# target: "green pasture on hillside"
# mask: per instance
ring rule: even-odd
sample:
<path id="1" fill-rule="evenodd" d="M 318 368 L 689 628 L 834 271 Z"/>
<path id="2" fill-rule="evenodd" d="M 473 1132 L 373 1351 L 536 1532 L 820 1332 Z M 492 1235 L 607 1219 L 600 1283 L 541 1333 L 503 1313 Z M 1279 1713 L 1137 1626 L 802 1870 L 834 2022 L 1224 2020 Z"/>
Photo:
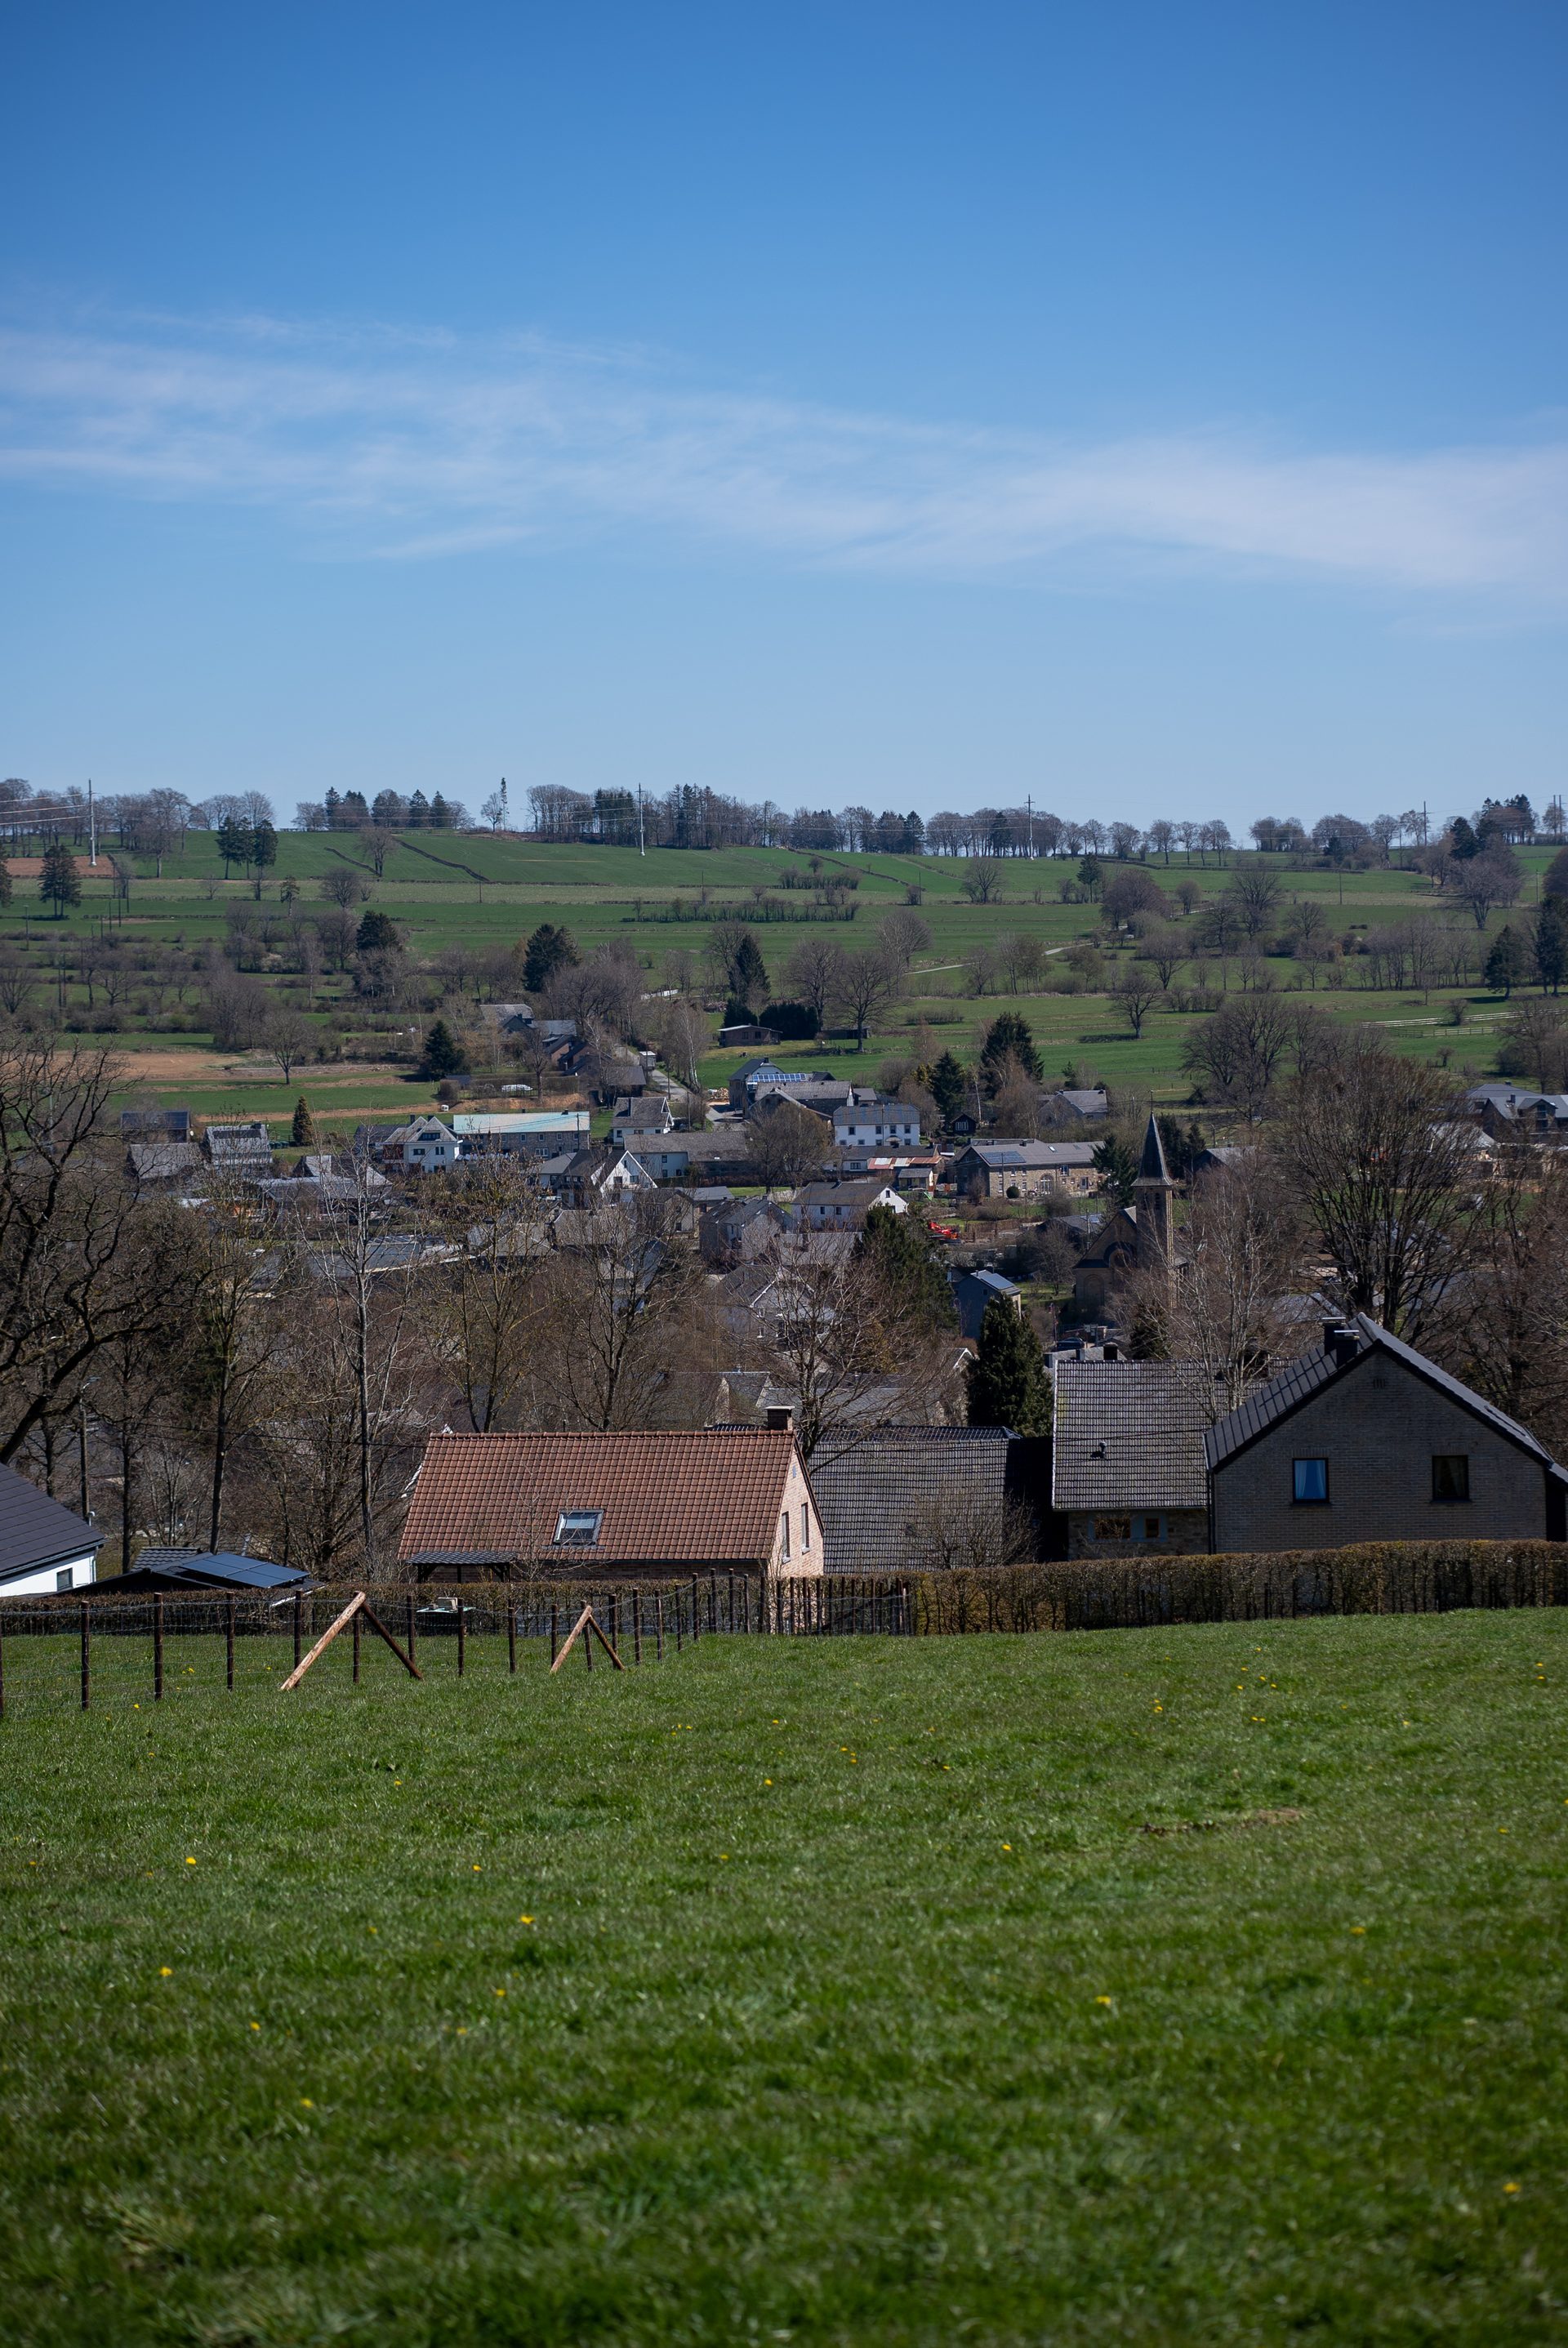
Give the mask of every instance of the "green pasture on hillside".
<path id="1" fill-rule="evenodd" d="M 425 1642 L 423 1687 L 375 1648 L 356 1692 L 341 1641 L 294 1697 L 278 1694 L 270 1642 L 241 1641 L 238 1692 L 223 1693 L 221 1641 L 170 1646 L 169 1698 L 153 1707 L 141 1642 L 97 1641 L 94 1710 L 74 1712 L 70 1646 L 8 1638 L 0 2069 L 0 2254 L 6 2336 L 35 2348 L 300 2343 L 1369 2343 L 1480 2348 L 1561 2337 L 1568 2316 L 1568 2022 L 1563 1998 L 1568 1782 L 1562 1694 L 1568 1622 L 1549 1612 L 1231 1625 L 1064 1637 L 708 1642 L 634 1673 L 547 1672 L 536 1649 L 509 1682 L 501 1642 L 474 1642 L 461 1684 L 449 1643 Z"/>
<path id="2" fill-rule="evenodd" d="M 279 890 L 293 881 L 304 912 L 321 906 L 323 876 L 333 867 L 356 866 L 375 903 L 398 921 L 418 959 L 512 949 L 542 920 L 564 923 L 585 951 L 611 940 L 629 944 L 656 982 L 672 950 L 704 951 L 713 924 L 695 915 L 705 890 L 710 909 L 745 919 L 787 869 L 809 872 L 804 852 L 748 848 L 708 852 L 552 846 L 472 834 L 406 834 L 376 881 L 356 836 L 284 833 L 258 906 L 252 882 L 237 874 L 224 881 L 212 837 L 193 832 L 156 878 L 151 859 L 139 858 L 129 904 L 116 908 L 109 878 L 87 881 L 82 905 L 57 923 L 38 905 L 36 881 L 17 879 L 12 906 L 0 915 L 0 938 L 27 937 L 36 951 L 107 925 L 113 939 L 200 947 L 223 936 L 231 907 L 280 915 Z M 1155 1009 L 1135 1039 L 1116 1004 L 1101 994 L 973 994 L 965 957 L 1010 931 L 1037 936 L 1057 951 L 1097 928 L 1098 908 L 1061 902 L 1059 886 L 1077 870 L 1070 860 L 1006 862 L 1002 901 L 975 906 L 962 896 L 963 859 L 826 855 L 820 875 L 858 878 L 853 921 L 758 922 L 758 942 L 778 991 L 791 948 L 804 939 L 828 937 L 853 950 L 872 943 L 878 920 L 918 883 L 932 944 L 918 956 L 906 994 L 861 1053 L 839 1041 L 792 1057 L 827 1072 L 871 1076 L 887 1058 L 928 1045 L 969 1056 L 998 1007 L 1016 1008 L 1030 1022 L 1050 1077 L 1069 1066 L 1173 1105 L 1189 1092 L 1181 1056 L 1195 1014 Z M 1431 995 L 1307 987 L 1303 996 L 1335 1019 L 1379 1023 L 1396 1047 L 1459 1069 L 1490 1070 L 1506 1004 L 1484 991 L 1432 990 Z M 1282 860 L 1266 860 L 1284 895 L 1319 898 L 1340 936 L 1442 906 L 1425 877 L 1397 865 L 1358 873 L 1289 870 Z M 297 1092 L 262 1070 L 240 1065 L 145 1080 L 142 1087 L 210 1113 L 284 1116 Z M 385 1072 L 373 1092 L 355 1084 L 333 1107 L 387 1116 L 424 1103 L 399 1073 Z M 1171 892 L 1189 878 L 1206 895 L 1230 885 L 1239 860 L 1190 862 L 1180 856 L 1147 868 Z M 127 1054 L 211 1048 L 205 1035 L 139 1032 L 131 1020 L 112 1039 Z M 1489 930 L 1528 914 L 1553 851 L 1521 850 L 1528 879 L 1522 906 L 1490 916 Z M 336 978 L 324 983 L 323 1032 L 355 1026 L 357 1010 Z M 303 1070 L 305 1091 L 348 1082 L 340 1064 Z M 702 1064 L 704 1081 L 723 1084 L 740 1056 L 713 1053 Z M 1295 986 L 1305 974 L 1288 960 L 1269 964 L 1277 984 Z M 809 893 L 785 892 L 781 901 L 805 911 Z M 1458 1001 L 1465 1024 L 1451 1027 L 1444 1014 Z"/>

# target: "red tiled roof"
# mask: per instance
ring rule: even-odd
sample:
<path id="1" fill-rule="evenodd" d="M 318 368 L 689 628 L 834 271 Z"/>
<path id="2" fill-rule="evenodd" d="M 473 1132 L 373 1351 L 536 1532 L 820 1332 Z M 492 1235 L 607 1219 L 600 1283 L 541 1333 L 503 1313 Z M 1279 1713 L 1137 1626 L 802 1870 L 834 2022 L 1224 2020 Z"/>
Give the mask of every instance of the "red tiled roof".
<path id="1" fill-rule="evenodd" d="M 717 1432 L 441 1434 L 429 1439 L 402 1535 L 398 1555 L 404 1564 L 548 1558 L 576 1572 L 598 1563 L 757 1560 L 770 1556 L 795 1444 L 789 1430 L 727 1429 Z M 601 1509 L 598 1538 L 592 1549 L 553 1546 L 562 1511 Z"/>

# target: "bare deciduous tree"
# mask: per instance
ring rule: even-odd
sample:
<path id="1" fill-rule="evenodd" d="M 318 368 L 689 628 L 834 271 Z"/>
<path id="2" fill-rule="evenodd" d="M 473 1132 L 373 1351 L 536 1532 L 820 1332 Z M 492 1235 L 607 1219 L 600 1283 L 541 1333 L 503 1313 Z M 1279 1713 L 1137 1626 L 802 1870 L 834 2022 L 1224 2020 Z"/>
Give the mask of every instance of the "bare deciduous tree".
<path id="1" fill-rule="evenodd" d="M 111 1107 L 119 1070 L 106 1053 L 58 1053 L 48 1040 L 12 1039 L 0 1048 L 0 1460 L 10 1461 L 43 1420 L 57 1416 L 106 1346 L 167 1342 L 170 1308 L 184 1295 L 189 1253 L 170 1201 L 130 1194 L 119 1175 Z"/>
<path id="2" fill-rule="evenodd" d="M 1163 1354 L 1199 1365 L 1209 1417 L 1214 1421 L 1240 1405 L 1249 1385 L 1301 1349 L 1305 1331 L 1289 1301 L 1300 1292 L 1306 1254 L 1299 1204 L 1274 1162 L 1261 1150 L 1250 1152 L 1244 1165 L 1205 1174 L 1194 1183 L 1190 1215 L 1179 1236 L 1179 1267 L 1131 1274 L 1124 1286 L 1132 1318 L 1160 1332 Z"/>
<path id="3" fill-rule="evenodd" d="M 1277 1158 L 1335 1266 L 1338 1300 L 1347 1311 L 1367 1313 L 1397 1334 L 1411 1326 L 1439 1302 L 1468 1258 L 1473 1176 L 1470 1145 L 1473 1128 L 1459 1114 L 1452 1081 L 1414 1061 L 1391 1055 L 1376 1039 L 1352 1035 L 1327 1064 L 1293 1082 L 1283 1103 L 1274 1138 Z"/>

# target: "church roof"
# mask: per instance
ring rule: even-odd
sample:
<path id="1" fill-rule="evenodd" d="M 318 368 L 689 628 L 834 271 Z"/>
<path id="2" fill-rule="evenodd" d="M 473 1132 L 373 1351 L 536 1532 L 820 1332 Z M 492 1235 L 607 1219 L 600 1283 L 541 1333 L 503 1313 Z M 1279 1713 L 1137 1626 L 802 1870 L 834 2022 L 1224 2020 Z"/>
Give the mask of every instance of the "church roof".
<path id="1" fill-rule="evenodd" d="M 1143 1141 L 1137 1179 L 1140 1183 L 1171 1184 L 1156 1117 L 1150 1114 Z"/>

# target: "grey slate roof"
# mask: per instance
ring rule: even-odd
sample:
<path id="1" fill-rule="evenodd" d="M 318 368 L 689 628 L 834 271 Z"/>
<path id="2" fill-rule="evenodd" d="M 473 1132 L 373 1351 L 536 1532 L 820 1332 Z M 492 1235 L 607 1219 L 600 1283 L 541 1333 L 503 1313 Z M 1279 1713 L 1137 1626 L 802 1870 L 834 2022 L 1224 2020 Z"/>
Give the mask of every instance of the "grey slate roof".
<path id="1" fill-rule="evenodd" d="M 993 1171 L 1045 1169 L 1063 1166 L 1081 1167 L 1092 1165 L 1095 1145 L 1086 1141 L 1049 1141 L 1016 1139 L 971 1143 L 962 1156 L 975 1158 Z"/>
<path id="2" fill-rule="evenodd" d="M 61 1560 L 77 1559 L 101 1547 L 106 1536 L 79 1517 L 53 1499 L 11 1468 L 0 1465 L 0 1583 Z"/>
<path id="3" fill-rule="evenodd" d="M 915 1538 L 911 1529 L 939 1501 L 946 1508 L 967 1498 L 977 1504 L 1000 1503 L 1006 1496 L 1009 1448 L 1016 1439 L 1006 1428 L 894 1426 L 876 1429 L 825 1465 L 814 1458 L 810 1476 L 823 1529 L 827 1571 L 870 1573 L 902 1570 L 910 1564 Z"/>
<path id="4" fill-rule="evenodd" d="M 1212 1394 L 1212 1382 L 1191 1363 L 1119 1362 L 1062 1362 L 1057 1369 L 1053 1446 L 1053 1498 L 1057 1510 L 1108 1509 L 1164 1510 L 1207 1509 L 1208 1495 L 1204 1443 Z"/>
<path id="5" fill-rule="evenodd" d="M 1141 1182 L 1155 1182 L 1170 1185 L 1171 1179 L 1156 1117 L 1150 1114 L 1142 1144 L 1137 1179 Z"/>
<path id="6" fill-rule="evenodd" d="M 1250 1395 L 1238 1408 L 1212 1426 L 1205 1438 L 1206 1459 L 1211 1469 L 1219 1467 L 1337 1376 L 1346 1375 L 1373 1349 L 1384 1352 L 1568 1480 L 1568 1472 L 1556 1465 L 1548 1450 L 1522 1426 L 1412 1347 L 1362 1313 L 1354 1322 L 1362 1342 L 1354 1355 L 1341 1363 L 1325 1350 L 1304 1357 Z"/>

